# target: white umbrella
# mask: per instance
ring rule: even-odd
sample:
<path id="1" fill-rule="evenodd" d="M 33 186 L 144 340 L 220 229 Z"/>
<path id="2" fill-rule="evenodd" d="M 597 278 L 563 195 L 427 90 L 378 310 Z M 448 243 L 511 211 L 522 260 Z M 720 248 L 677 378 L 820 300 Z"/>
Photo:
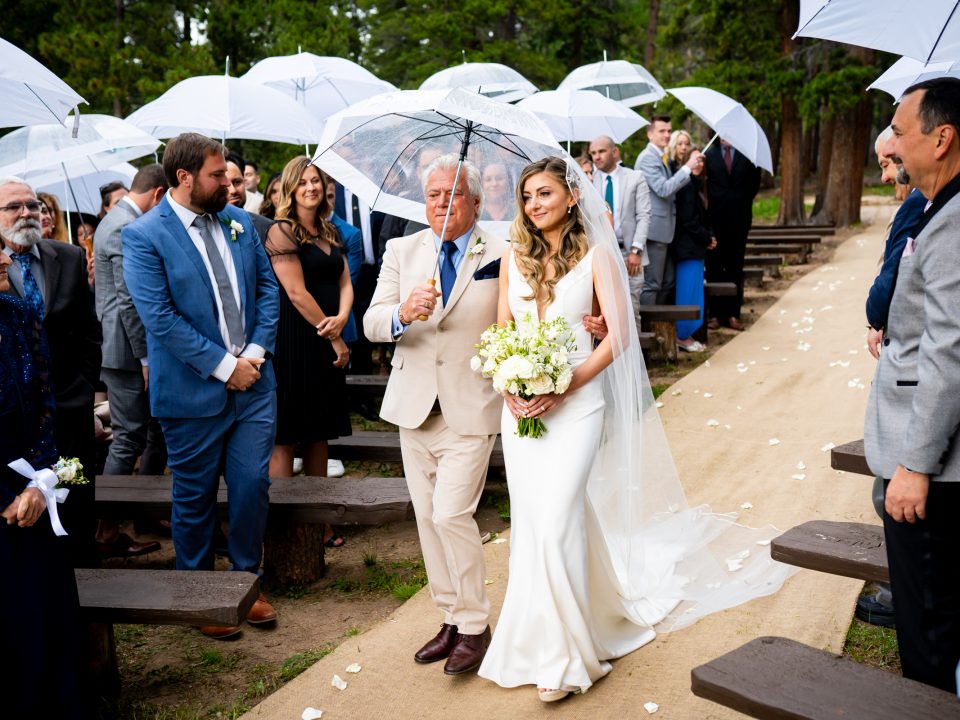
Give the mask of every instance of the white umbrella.
<path id="1" fill-rule="evenodd" d="M 925 0 L 921 3 L 912 3 L 901 0 L 801 0 L 799 28 L 794 36 L 812 37 L 881 50 L 914 58 L 926 63 L 951 61 L 960 58 L 960 2 L 956 0 Z"/>
<path id="2" fill-rule="evenodd" d="M 136 174 L 137 168 L 128 163 L 121 163 L 111 168 L 79 177 L 70 179 L 68 185 L 61 181 L 42 184 L 32 184 L 36 192 L 44 192 L 57 196 L 64 212 L 79 212 L 96 215 L 100 212 L 101 203 L 100 187 L 110 182 L 119 181 L 129 188 L 133 178 Z"/>
<path id="3" fill-rule="evenodd" d="M 538 92 L 536 86 L 515 70 L 505 65 L 497 63 L 463 63 L 442 70 L 428 77 L 420 86 L 419 90 L 430 91 L 449 90 L 455 88 L 463 88 L 503 102 L 513 102 Z"/>
<path id="4" fill-rule="evenodd" d="M 374 74 L 357 64 L 344 58 L 319 56 L 311 53 L 302 52 L 295 55 L 266 58 L 256 63 L 241 79 L 273 88 L 291 97 L 303 106 L 317 120 L 321 120 L 349 106 L 374 95 L 398 90 L 395 86 L 378 78 Z"/>
<path id="5" fill-rule="evenodd" d="M 956 62 L 951 61 L 925 64 L 913 58 L 903 57 L 895 63 L 867 88 L 879 90 L 889 93 L 897 103 L 906 89 L 916 83 L 940 77 L 951 77 L 960 78 L 960 61 Z"/>
<path id="6" fill-rule="evenodd" d="M 218 75 L 193 77 L 176 84 L 155 100 L 143 106 L 129 116 L 127 120 L 156 138 L 170 138 L 185 132 L 194 132 L 223 140 L 228 138 L 272 141 L 296 144 L 314 143 L 322 133 L 322 124 L 313 118 L 304 108 L 291 98 L 272 88 L 236 78 Z"/>
<path id="7" fill-rule="evenodd" d="M 592 90 L 557 90 L 539 92 L 519 102 L 517 106 L 534 113 L 545 123 L 558 141 L 589 141 L 603 135 L 609 136 L 618 144 L 638 130 L 649 124 L 647 120 L 623 104 Z"/>
<path id="8" fill-rule="evenodd" d="M 81 96 L 40 63 L 9 42 L 0 37 L 0 127 L 12 127 L 40 123 L 63 123 L 66 116 L 80 104 L 86 102 Z"/>
<path id="9" fill-rule="evenodd" d="M 466 157 L 482 171 L 489 164 L 503 165 L 509 177 L 516 178 L 520 170 L 533 160 L 562 153 L 548 128 L 531 112 L 458 88 L 445 91 L 399 91 L 378 96 L 352 106 L 329 118 L 313 162 L 361 198 L 373 209 L 421 222 L 425 219 L 425 207 L 419 173 L 431 159 L 441 154 L 466 152 Z M 511 218 L 482 222 L 491 231 L 505 232 Z"/>
<path id="10" fill-rule="evenodd" d="M 621 60 L 608 61 L 608 60 L 578 67 L 566 76 L 557 89 L 562 90 L 594 90 L 607 97 L 631 107 L 647 103 L 655 102 L 664 97 L 665 91 L 652 74 L 641 65 Z"/>
<path id="11" fill-rule="evenodd" d="M 684 87 L 667 90 L 715 131 L 717 135 L 728 142 L 754 164 L 772 173 L 773 169 L 772 158 L 769 143 L 761 127 L 743 105 L 723 94 L 708 88 L 698 87 Z"/>
<path id="12" fill-rule="evenodd" d="M 31 125 L 14 131 L 0 139 L 0 177 L 13 175 L 21 177 L 30 183 L 44 185 L 101 171 L 121 163 L 155 153 L 161 142 L 124 120 L 108 115 L 86 114 L 75 138 L 67 128 L 57 124 Z"/>

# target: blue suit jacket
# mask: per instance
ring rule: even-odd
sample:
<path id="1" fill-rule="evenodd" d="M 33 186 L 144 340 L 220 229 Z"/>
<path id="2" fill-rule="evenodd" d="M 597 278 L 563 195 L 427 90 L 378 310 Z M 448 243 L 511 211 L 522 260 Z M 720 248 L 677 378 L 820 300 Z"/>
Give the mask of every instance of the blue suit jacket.
<path id="1" fill-rule="evenodd" d="M 348 266 L 352 284 L 356 285 L 363 259 L 363 245 L 362 232 L 334 213 L 331 217 L 331 221 L 338 231 L 343 245 L 343 253 Z M 355 342 L 358 338 L 357 328 L 353 312 L 351 311 L 349 319 L 342 332 L 342 336 L 345 342 L 350 343 Z"/>
<path id="2" fill-rule="evenodd" d="M 919 190 L 914 189 L 901 205 L 896 214 L 887 239 L 881 269 L 870 289 L 866 303 L 866 313 L 869 324 L 878 330 L 886 327 L 891 302 L 901 259 L 907 240 L 913 233 L 913 229 L 923 215 L 927 200 Z"/>
<path id="3" fill-rule="evenodd" d="M 220 412 L 227 402 L 226 385 L 211 375 L 226 353 L 219 327 L 214 289 L 200 254 L 165 196 L 156 207 L 123 229 L 124 276 L 134 303 L 146 330 L 150 376 L 149 390 L 153 415 L 159 417 L 210 417 Z M 235 265 L 243 309 L 247 342 L 259 345 L 267 350 L 267 360 L 261 367 L 261 377 L 247 392 L 274 392 L 276 383 L 270 357 L 274 349 L 279 311 L 278 285 L 263 247 L 248 213 L 228 205 L 218 214 L 224 218 L 238 221 L 244 228 L 235 241 L 226 238 Z"/>

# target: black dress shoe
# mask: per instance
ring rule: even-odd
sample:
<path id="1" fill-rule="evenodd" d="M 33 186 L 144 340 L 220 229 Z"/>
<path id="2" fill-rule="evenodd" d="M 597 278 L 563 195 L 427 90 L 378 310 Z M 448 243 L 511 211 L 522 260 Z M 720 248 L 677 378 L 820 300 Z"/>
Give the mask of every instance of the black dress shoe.
<path id="1" fill-rule="evenodd" d="M 477 635 L 458 634 L 455 645 L 451 651 L 444 668 L 444 673 L 448 675 L 457 675 L 467 673 L 477 669 L 481 664 L 491 640 L 491 631 L 489 625 L 481 634 Z"/>
<path id="2" fill-rule="evenodd" d="M 444 623 L 441 628 L 440 632 L 420 649 L 415 655 L 416 662 L 424 664 L 435 662 L 448 657 L 456 642 L 457 636 L 457 626 Z"/>
<path id="3" fill-rule="evenodd" d="M 855 612 L 856 617 L 864 622 L 877 626 L 891 628 L 895 627 L 895 621 L 894 608 L 879 601 L 877 597 L 873 595 L 861 595 L 857 601 Z"/>

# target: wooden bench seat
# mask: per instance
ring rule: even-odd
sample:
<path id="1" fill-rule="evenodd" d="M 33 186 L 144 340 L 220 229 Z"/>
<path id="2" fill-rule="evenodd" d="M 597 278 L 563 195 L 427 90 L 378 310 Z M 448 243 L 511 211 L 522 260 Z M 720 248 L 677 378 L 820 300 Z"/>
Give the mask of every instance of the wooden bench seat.
<path id="1" fill-rule="evenodd" d="M 735 297 L 738 293 L 737 284 L 730 282 L 707 282 L 703 285 L 706 298 L 723 297 Z"/>
<path id="2" fill-rule="evenodd" d="M 761 285 L 764 275 L 763 267 L 744 267 L 743 274 L 744 281 L 756 281 Z"/>
<path id="3" fill-rule="evenodd" d="M 640 307 L 638 325 L 638 330 L 642 327 L 643 332 L 654 335 L 653 340 L 644 357 L 652 362 L 674 362 L 677 356 L 676 338 L 676 322 L 680 320 L 700 319 L 701 309 L 699 305 L 645 305 Z"/>
<path id="4" fill-rule="evenodd" d="M 759 254 L 757 255 L 745 255 L 744 262 L 746 266 L 778 266 L 784 264 L 784 261 L 782 256 L 775 254 Z"/>
<path id="5" fill-rule="evenodd" d="M 781 562 L 822 572 L 869 581 L 889 583 L 889 573 L 882 526 L 848 522 L 822 521 L 810 521 L 792 528 L 771 541 L 771 557 Z"/>
<path id="6" fill-rule="evenodd" d="M 363 460 L 383 462 L 402 462 L 399 433 L 387 431 L 356 431 L 350 436 L 329 441 L 329 449 L 331 456 L 343 460 Z M 498 436 L 491 454 L 490 463 L 491 468 L 502 469 L 504 465 L 501 441 Z"/>
<path id="7" fill-rule="evenodd" d="M 809 235 L 830 236 L 835 234 L 835 227 L 823 225 L 801 225 L 795 226 L 773 225 L 752 225 L 749 231 L 750 234 L 762 234 L 783 235 L 794 234 Z"/>
<path id="8" fill-rule="evenodd" d="M 954 695 L 882 670 L 860 664 L 785 638 L 760 637 L 691 671 L 691 689 L 695 695 L 761 720 L 836 720 L 840 718 L 871 720 L 903 720 L 910 718 L 953 720 L 960 718 L 960 700 Z"/>
<path id="9" fill-rule="evenodd" d="M 778 244 L 748 244 L 746 247 L 746 252 L 752 255 L 801 255 L 805 257 L 808 249 L 808 245 L 798 244 Z"/>
<path id="10" fill-rule="evenodd" d="M 747 239 L 749 244 L 760 245 L 801 244 L 812 245 L 822 243 L 822 238 L 818 235 L 778 235 L 756 234 L 750 233 Z"/>
<path id="11" fill-rule="evenodd" d="M 874 476 L 866 461 L 864 447 L 864 441 L 860 439 L 835 447 L 831 451 L 831 467 L 837 470 L 870 476 Z"/>

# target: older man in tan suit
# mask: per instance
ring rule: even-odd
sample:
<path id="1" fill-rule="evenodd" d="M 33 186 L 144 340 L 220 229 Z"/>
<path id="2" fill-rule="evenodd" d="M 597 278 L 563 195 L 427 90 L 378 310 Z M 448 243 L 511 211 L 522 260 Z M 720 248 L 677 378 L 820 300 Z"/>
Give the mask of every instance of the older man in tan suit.
<path id="1" fill-rule="evenodd" d="M 445 674 L 458 675 L 478 668 L 490 639 L 489 606 L 484 585 L 484 564 L 480 534 L 473 516 L 481 496 L 491 451 L 499 429 L 502 400 L 488 380 L 470 370 L 469 362 L 482 331 L 496 320 L 499 262 L 508 244 L 476 227 L 482 204 L 480 173 L 466 161 L 454 192 L 457 155 L 444 155 L 433 161 L 426 171 L 424 185 L 428 230 L 388 241 L 376 290 L 364 320 L 364 332 L 371 342 L 396 341 L 392 370 L 381 410 L 382 418 L 399 426 L 404 468 L 416 515 L 423 556 L 434 602 L 444 615 L 441 632 L 414 655 L 417 662 L 430 663 L 446 658 Z M 436 288 L 426 282 L 439 264 L 441 278 Z M 449 204 L 453 203 L 442 243 L 440 237 Z"/>

